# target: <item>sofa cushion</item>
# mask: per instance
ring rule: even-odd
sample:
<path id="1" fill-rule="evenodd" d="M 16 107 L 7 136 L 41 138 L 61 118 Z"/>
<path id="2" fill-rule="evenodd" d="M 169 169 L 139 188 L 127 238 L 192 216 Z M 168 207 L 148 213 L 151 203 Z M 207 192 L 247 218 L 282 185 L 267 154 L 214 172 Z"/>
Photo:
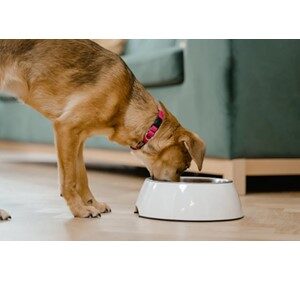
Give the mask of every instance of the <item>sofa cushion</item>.
<path id="1" fill-rule="evenodd" d="M 122 57 L 123 59 L 132 71 L 138 80 L 146 87 L 163 86 L 174 84 L 177 84 L 183 82 L 183 50 L 178 46 L 174 46 L 170 47 L 146 52 L 143 51 L 130 54 L 127 54 Z"/>
<path id="2" fill-rule="evenodd" d="M 124 54 L 128 55 L 140 53 L 149 53 L 166 48 L 174 47 L 176 44 L 176 40 L 172 39 L 130 39 L 126 44 L 124 52 Z"/>

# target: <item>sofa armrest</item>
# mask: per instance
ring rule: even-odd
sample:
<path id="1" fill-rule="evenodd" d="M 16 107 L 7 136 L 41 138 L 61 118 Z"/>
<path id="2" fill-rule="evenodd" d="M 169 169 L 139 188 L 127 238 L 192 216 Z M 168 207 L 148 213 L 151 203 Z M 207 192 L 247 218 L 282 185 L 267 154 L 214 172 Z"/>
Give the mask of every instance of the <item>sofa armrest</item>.
<path id="1" fill-rule="evenodd" d="M 230 87 L 228 79 L 231 63 L 230 48 L 230 44 L 228 40 L 179 40 L 178 43 L 183 49 L 184 57 L 184 80 L 177 106 L 176 113 L 184 125 L 196 132 L 207 142 L 207 152 L 210 156 L 225 157 L 230 157 L 231 153 L 231 136 L 230 132 L 231 126 L 231 114 L 233 113 L 230 108 Z"/>

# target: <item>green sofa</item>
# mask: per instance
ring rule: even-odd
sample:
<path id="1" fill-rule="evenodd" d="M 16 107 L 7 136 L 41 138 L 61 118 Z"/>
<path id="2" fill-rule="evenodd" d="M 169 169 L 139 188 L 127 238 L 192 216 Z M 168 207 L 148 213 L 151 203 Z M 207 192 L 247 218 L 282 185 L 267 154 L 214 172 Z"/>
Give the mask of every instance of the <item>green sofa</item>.
<path id="1" fill-rule="evenodd" d="M 300 41 L 296 40 L 128 40 L 123 58 L 138 78 L 156 98 L 162 101 L 178 118 L 184 126 L 196 132 L 207 142 L 207 157 L 232 159 L 237 158 L 295 158 L 300 157 Z M 0 99 L 0 139 L 38 143 L 53 143 L 53 135 L 50 122 L 31 109 L 19 104 L 15 101 L 2 95 Z M 108 141 L 103 137 L 94 137 L 89 140 L 87 145 L 94 148 L 125 149 Z"/>

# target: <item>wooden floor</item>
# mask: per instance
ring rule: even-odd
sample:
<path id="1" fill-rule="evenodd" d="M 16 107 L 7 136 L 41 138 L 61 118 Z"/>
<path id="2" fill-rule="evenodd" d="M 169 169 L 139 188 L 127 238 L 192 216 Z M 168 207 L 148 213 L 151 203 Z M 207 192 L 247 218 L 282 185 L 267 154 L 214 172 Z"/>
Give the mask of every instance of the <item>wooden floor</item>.
<path id="1" fill-rule="evenodd" d="M 5 222 L 0 222 L 0 240 L 300 240 L 300 192 L 270 193 L 263 193 L 251 194 L 241 197 L 245 216 L 242 220 L 222 222 L 205 222 L 199 223 L 159 221 L 140 218 L 134 213 L 134 204 L 144 179 L 140 177 L 126 174 L 101 171 L 89 171 L 90 184 L 94 193 L 98 198 L 107 202 L 112 207 L 112 214 L 103 214 L 101 219 L 77 219 L 73 218 L 63 200 L 59 197 L 56 168 L 54 164 L 44 164 L 34 163 L 25 160 L 8 152 L 0 151 L 0 207 L 10 212 L 13 220 Z"/>

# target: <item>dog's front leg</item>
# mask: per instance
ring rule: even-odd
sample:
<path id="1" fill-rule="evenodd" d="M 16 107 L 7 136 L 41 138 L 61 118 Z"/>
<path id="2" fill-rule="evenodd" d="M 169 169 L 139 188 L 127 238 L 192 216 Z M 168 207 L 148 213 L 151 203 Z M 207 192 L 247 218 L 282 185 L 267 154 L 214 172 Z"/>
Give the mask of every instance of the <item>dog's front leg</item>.
<path id="1" fill-rule="evenodd" d="M 109 212 L 112 210 L 110 208 L 106 203 L 97 201 L 90 190 L 88 183 L 88 179 L 83 155 L 84 142 L 81 142 L 80 146 L 79 147 L 78 155 L 76 167 L 77 167 L 77 181 L 76 188 L 80 195 L 85 205 L 92 205 L 102 213 Z"/>
<path id="2" fill-rule="evenodd" d="M 56 147 L 57 151 L 59 172 L 61 191 L 62 195 L 66 200 L 69 207 L 74 216 L 83 218 L 92 217 L 96 217 L 100 216 L 100 211 L 91 205 L 85 205 L 76 189 L 76 173 L 77 169 L 76 166 L 80 144 L 79 136 L 73 127 L 70 127 L 67 123 L 60 121 L 55 121 L 54 126 Z"/>

